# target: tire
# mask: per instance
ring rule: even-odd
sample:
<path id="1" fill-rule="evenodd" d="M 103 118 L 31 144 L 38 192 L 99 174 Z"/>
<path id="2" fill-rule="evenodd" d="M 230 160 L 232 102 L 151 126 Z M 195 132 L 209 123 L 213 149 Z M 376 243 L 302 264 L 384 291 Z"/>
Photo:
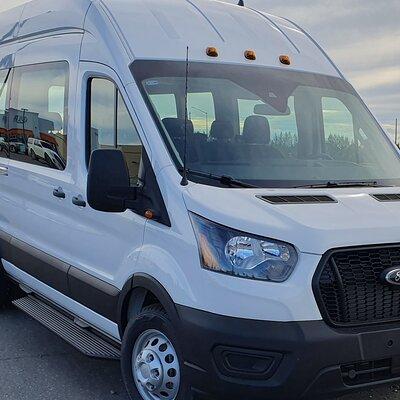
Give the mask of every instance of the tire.
<path id="1" fill-rule="evenodd" d="M 32 150 L 31 149 L 30 155 L 33 160 L 37 160 L 37 157 L 34 151 Z"/>
<path id="2" fill-rule="evenodd" d="M 0 308 L 5 306 L 8 305 L 11 299 L 10 294 L 11 287 L 3 271 L 1 269 L 0 272 Z"/>
<path id="3" fill-rule="evenodd" d="M 183 359 L 174 329 L 168 315 L 160 305 L 153 305 L 145 308 L 136 318 L 131 320 L 126 328 L 122 344 L 121 364 L 123 379 L 129 395 L 132 400 L 151 400 L 161 398 L 168 400 L 191 400 L 189 383 L 182 374 L 183 370 Z M 153 386 L 154 391 L 150 392 L 148 386 L 154 382 L 152 372 L 163 371 L 168 382 L 164 381 L 165 386 L 161 384 L 163 376 L 158 375 L 158 383 Z M 142 375 L 142 367 L 138 368 L 134 377 L 133 368 L 134 361 L 137 366 L 143 364 L 145 369 Z M 149 377 L 150 382 L 139 384 L 139 377 L 142 381 Z M 153 364 L 146 364 L 153 353 Z M 176 354 L 178 360 L 174 359 Z M 158 364 L 162 368 L 157 368 Z"/>
<path id="4" fill-rule="evenodd" d="M 12 144 L 9 148 L 9 151 L 15 153 L 17 153 L 16 147 L 13 145 Z"/>

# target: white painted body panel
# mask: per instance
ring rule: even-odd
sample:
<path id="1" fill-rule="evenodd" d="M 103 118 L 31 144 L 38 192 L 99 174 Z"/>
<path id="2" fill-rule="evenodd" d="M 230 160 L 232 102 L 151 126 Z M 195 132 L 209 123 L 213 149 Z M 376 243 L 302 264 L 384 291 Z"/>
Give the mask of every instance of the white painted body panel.
<path id="1" fill-rule="evenodd" d="M 70 84 L 67 169 L 62 172 L 0 158 L 0 164 L 10 165 L 9 177 L 0 176 L 0 229 L 120 289 L 136 273 L 146 273 L 156 279 L 167 291 L 175 303 L 227 316 L 261 320 L 282 321 L 320 320 L 321 316 L 312 292 L 311 281 L 322 254 L 330 248 L 358 245 L 400 242 L 400 204 L 383 204 L 372 199 L 370 193 L 381 193 L 382 189 L 343 189 L 317 191 L 337 198 L 337 204 L 273 206 L 258 199 L 256 195 L 279 194 L 307 194 L 307 190 L 228 190 L 191 183 L 186 188 L 180 185 L 181 177 L 174 166 L 129 69 L 130 64 L 137 59 L 184 60 L 188 44 L 192 61 L 243 64 L 250 64 L 243 56 L 245 50 L 252 49 L 257 52 L 257 60 L 252 64 L 287 69 L 278 62 L 279 56 L 286 53 L 292 57 L 294 69 L 341 77 L 340 73 L 318 46 L 299 28 L 287 20 L 256 11 L 219 2 L 202 0 L 35 0 L 27 5 L 0 14 L 0 68 L 62 60 L 70 63 Z M 86 199 L 87 169 L 85 155 L 86 80 L 91 76 L 109 77 L 118 85 L 151 160 L 172 224 L 171 228 L 147 221 L 130 211 L 120 214 L 99 213 L 89 208 L 81 209 L 71 204 L 71 197 L 80 194 Z M 299 263 L 289 280 L 281 284 L 246 280 L 209 272 L 201 268 L 197 245 L 189 217 L 189 211 L 238 230 L 286 241 L 295 245 L 299 252 Z M 9 273 L 93 325 L 118 338 L 116 327 L 103 318 L 36 281 L 10 264 L 2 262 Z M 204 54 L 207 46 L 217 46 L 221 57 L 212 61 Z M 66 202 L 52 197 L 52 190 L 62 185 L 67 197 Z"/>

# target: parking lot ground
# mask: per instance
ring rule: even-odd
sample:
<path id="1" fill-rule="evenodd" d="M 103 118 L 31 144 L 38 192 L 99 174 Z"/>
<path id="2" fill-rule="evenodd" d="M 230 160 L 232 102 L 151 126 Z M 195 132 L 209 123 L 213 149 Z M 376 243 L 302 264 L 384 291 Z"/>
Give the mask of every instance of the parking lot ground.
<path id="1" fill-rule="evenodd" d="M 85 357 L 48 330 L 16 309 L 11 308 L 0 311 L 0 400 L 129 400 L 122 381 L 118 362 L 96 360 Z M 400 400 L 400 390 L 398 386 L 392 386 L 345 397 L 339 400 Z"/>

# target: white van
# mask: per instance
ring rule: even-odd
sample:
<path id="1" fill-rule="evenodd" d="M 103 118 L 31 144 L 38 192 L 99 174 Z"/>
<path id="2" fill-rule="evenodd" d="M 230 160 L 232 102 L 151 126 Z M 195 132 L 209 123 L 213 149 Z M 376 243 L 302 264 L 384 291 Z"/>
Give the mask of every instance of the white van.
<path id="1" fill-rule="evenodd" d="M 136 400 L 175 400 L 202 399 L 229 400 L 318 399 L 367 388 L 400 379 L 400 164 L 398 150 L 380 127 L 355 91 L 317 44 L 294 23 L 250 8 L 203 0 L 35 0 L 0 14 L 0 131 L 3 137 L 18 138 L 32 150 L 32 140 L 48 143 L 65 163 L 46 163 L 26 152 L 0 152 L 0 219 L 1 299 L 12 302 L 89 356 L 121 359 L 123 375 L 130 397 Z"/>

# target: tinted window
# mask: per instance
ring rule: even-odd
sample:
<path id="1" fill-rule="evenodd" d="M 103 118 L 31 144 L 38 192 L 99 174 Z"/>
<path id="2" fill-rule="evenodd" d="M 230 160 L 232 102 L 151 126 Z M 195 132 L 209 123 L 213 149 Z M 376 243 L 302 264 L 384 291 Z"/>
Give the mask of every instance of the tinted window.
<path id="1" fill-rule="evenodd" d="M 129 169 L 131 180 L 133 185 L 137 183 L 139 175 L 140 166 L 142 157 L 142 146 L 136 129 L 133 123 L 123 99 L 118 89 L 113 82 L 105 79 L 96 78 L 91 80 L 90 121 L 90 132 L 91 152 L 97 149 L 112 148 L 118 148 L 123 152 Z"/>
<path id="2" fill-rule="evenodd" d="M 68 93 L 68 64 L 63 62 L 15 68 L 9 114 L 9 141 L 10 159 L 61 170 L 65 169 L 67 157 L 67 115 Z M 38 139 L 33 141 L 28 138 Z"/>
<path id="3" fill-rule="evenodd" d="M 1 70 L 0 73 L 0 157 L 8 157 L 8 153 L 7 126 L 7 95 L 8 83 L 10 74 L 9 70 Z"/>

